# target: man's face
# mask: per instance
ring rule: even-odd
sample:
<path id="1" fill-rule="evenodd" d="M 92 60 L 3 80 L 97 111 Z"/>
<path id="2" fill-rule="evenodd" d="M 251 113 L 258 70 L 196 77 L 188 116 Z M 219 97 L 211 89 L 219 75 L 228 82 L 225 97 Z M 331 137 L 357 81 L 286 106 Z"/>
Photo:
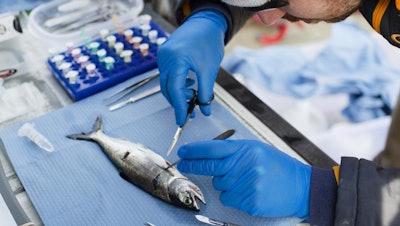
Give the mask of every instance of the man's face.
<path id="1" fill-rule="evenodd" d="M 257 13 L 265 24 L 272 24 L 282 17 L 291 21 L 301 20 L 307 23 L 314 23 L 322 21 L 331 22 L 337 22 L 344 19 L 357 9 L 357 7 L 361 0 L 345 0 L 346 2 L 339 0 L 256 0 L 252 1 L 230 0 L 222 0 L 229 4 L 244 7 L 250 7 L 249 10 L 257 10 Z"/>

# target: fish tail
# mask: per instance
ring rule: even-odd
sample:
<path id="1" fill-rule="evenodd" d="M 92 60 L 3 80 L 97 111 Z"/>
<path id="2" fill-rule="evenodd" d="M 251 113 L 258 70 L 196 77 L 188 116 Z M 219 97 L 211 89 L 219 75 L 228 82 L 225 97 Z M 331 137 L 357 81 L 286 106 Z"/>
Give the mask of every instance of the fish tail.
<path id="1" fill-rule="evenodd" d="M 82 133 L 84 132 L 77 134 L 71 134 L 66 136 L 67 138 L 77 140 L 93 140 L 92 135 L 98 132 L 98 131 L 102 131 L 102 120 L 101 116 L 98 116 L 94 124 L 91 132 L 87 133 Z"/>

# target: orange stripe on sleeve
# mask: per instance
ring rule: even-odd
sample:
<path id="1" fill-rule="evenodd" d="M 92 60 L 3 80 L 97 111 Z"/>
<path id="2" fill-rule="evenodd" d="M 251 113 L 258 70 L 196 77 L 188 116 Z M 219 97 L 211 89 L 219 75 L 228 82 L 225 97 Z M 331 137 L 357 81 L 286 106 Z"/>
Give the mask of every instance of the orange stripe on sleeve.
<path id="1" fill-rule="evenodd" d="M 334 173 L 337 184 L 339 181 L 339 174 L 340 166 L 335 166 L 332 168 Z"/>
<path id="2" fill-rule="evenodd" d="M 400 0 L 396 0 L 395 3 L 397 11 L 398 10 L 400 10 Z"/>
<path id="3" fill-rule="evenodd" d="M 183 6 L 183 14 L 185 18 L 189 16 L 191 12 L 190 3 L 190 1 L 188 0 L 186 1 L 185 2 Z"/>
<path id="4" fill-rule="evenodd" d="M 379 33 L 381 33 L 380 29 L 380 25 L 382 20 L 382 18 L 391 0 L 380 0 L 375 8 L 375 9 L 372 16 L 372 25 L 375 31 L 376 31 Z M 396 5 L 397 7 L 397 2 L 399 2 L 399 0 L 396 0 Z"/>

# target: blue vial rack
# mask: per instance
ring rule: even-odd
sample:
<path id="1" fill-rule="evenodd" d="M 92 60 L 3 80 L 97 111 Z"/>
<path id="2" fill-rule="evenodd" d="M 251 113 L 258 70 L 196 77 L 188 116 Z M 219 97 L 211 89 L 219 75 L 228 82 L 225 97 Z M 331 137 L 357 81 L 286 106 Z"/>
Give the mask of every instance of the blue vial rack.
<path id="1" fill-rule="evenodd" d="M 117 51 L 113 46 L 109 46 L 107 39 L 101 38 L 86 42 L 86 44 L 61 52 L 48 58 L 47 63 L 52 73 L 74 101 L 78 101 L 102 91 L 128 79 L 157 67 L 156 57 L 159 43 L 158 42 L 167 38 L 167 34 L 154 22 L 150 20 L 150 31 L 157 31 L 157 42 L 151 41 L 149 39 L 148 35 L 144 35 L 141 28 L 137 27 L 132 27 L 127 30 L 133 30 L 133 37 L 142 37 L 141 44 L 148 43 L 148 50 L 147 55 L 142 55 L 141 50 L 134 47 L 130 40 L 126 39 L 124 32 L 111 34 L 110 35 L 116 36 L 115 43 L 123 43 L 123 50 L 132 51 L 132 56 L 124 59 Z M 105 49 L 107 58 L 111 57 L 115 60 L 113 64 L 106 64 L 97 54 L 97 50 Z M 80 62 L 76 56 L 71 51 L 79 52 L 79 56 L 87 56 L 88 62 L 84 63 Z M 99 44 L 94 52 L 89 44 L 94 42 Z M 89 72 L 86 67 L 89 64 L 93 64 L 91 70 L 95 65 L 95 70 Z M 72 79 L 70 75 L 75 75 Z"/>

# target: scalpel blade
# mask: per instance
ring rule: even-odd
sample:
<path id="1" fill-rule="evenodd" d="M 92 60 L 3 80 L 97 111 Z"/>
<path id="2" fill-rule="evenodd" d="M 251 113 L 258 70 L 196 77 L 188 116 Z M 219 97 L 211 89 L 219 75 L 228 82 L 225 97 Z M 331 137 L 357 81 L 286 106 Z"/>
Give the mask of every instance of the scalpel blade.
<path id="1" fill-rule="evenodd" d="M 209 218 L 205 216 L 199 215 L 195 215 L 196 219 L 200 221 L 201 222 L 211 225 L 224 226 L 240 226 L 240 225 L 232 223 L 224 222 L 217 220 Z"/>
<path id="2" fill-rule="evenodd" d="M 159 92 L 160 92 L 160 86 L 157 86 L 134 96 L 127 100 L 114 105 L 109 108 L 109 111 L 113 111 L 123 107 L 127 105 L 128 104 L 133 103 L 150 96 Z"/>

